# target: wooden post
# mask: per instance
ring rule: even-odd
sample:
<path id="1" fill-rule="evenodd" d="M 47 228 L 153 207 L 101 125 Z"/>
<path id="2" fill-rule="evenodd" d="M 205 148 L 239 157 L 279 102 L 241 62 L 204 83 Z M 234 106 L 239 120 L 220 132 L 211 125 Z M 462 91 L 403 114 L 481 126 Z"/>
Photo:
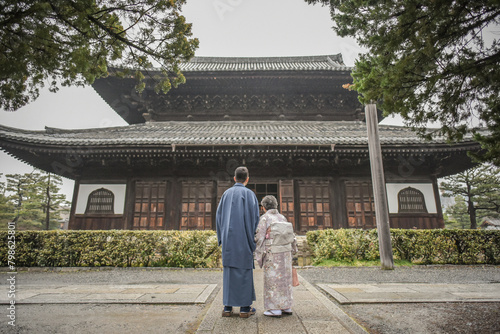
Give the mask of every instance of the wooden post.
<path id="1" fill-rule="evenodd" d="M 70 215 L 68 226 L 69 231 L 70 230 L 75 229 L 82 229 L 76 225 L 77 223 L 76 216 L 76 208 L 78 201 L 78 195 L 80 187 L 80 177 L 78 176 L 75 180 L 74 185 Z"/>
<path id="2" fill-rule="evenodd" d="M 378 128 L 377 110 L 375 104 L 369 104 L 365 106 L 365 111 L 367 130 L 372 182 L 374 197 L 376 220 L 379 242 L 379 249 L 382 269 L 386 269 L 390 270 L 394 269 L 394 265 L 391 241 L 390 232 L 388 204 L 387 200 L 385 180 L 383 167 L 381 147 L 379 139 Z"/>
<path id="3" fill-rule="evenodd" d="M 50 185 L 51 179 L 51 173 L 48 173 L 47 185 L 46 190 L 46 200 L 47 202 L 45 204 L 46 213 L 45 222 L 45 229 L 48 231 L 50 228 L 50 222 L 51 202 L 51 195 L 50 191 L 51 183 Z"/>

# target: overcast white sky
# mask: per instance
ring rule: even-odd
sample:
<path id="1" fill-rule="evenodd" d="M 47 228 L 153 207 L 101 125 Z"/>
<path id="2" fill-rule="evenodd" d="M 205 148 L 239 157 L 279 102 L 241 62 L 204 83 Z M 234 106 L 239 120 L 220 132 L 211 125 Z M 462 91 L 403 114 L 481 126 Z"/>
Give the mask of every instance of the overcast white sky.
<path id="1" fill-rule="evenodd" d="M 351 39 L 338 38 L 331 28 L 332 24 L 328 7 L 309 5 L 302 0 L 189 0 L 182 11 L 188 22 L 193 23 L 193 33 L 200 41 L 200 46 L 196 53 L 197 56 L 288 56 L 342 54 L 346 65 L 353 66 L 355 58 L 363 50 Z M 98 95 L 91 87 L 81 88 L 62 88 L 56 95 L 44 90 L 38 99 L 15 112 L 0 111 L 0 124 L 23 129 L 43 130 L 45 126 L 70 129 L 127 125 Z M 0 157 L 0 173 L 4 174 L 30 172 L 33 168 L 1 152 Z M 71 201 L 73 181 L 65 179 L 63 191 Z M 398 121 L 388 120 L 384 123 L 402 124 Z"/>

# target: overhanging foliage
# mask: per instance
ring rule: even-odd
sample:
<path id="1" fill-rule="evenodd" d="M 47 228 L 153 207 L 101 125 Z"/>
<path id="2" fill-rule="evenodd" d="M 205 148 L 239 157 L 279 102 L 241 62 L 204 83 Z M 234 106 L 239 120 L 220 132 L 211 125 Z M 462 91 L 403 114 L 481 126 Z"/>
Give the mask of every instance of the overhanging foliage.
<path id="1" fill-rule="evenodd" d="M 330 6 L 335 31 L 342 37 L 349 36 L 355 37 L 360 45 L 369 50 L 356 61 L 352 75 L 354 80 L 350 88 L 359 92 L 361 103 L 376 102 L 386 115 L 400 114 L 407 125 L 412 127 L 422 136 L 430 138 L 434 135 L 444 135 L 451 141 L 458 141 L 468 134 L 474 136 L 482 145 L 485 151 L 475 157 L 482 161 L 491 161 L 500 166 L 500 42 L 497 36 L 500 22 L 500 2 L 496 0 L 403 0 L 376 1 L 366 0 L 304 0 L 309 3 L 321 3 Z M 429 122 L 440 124 L 441 128 L 430 134 L 426 128 Z M 483 131 L 480 127 L 486 127 L 488 131 Z"/>
<path id="2" fill-rule="evenodd" d="M 21 1 L 7 0 L 2 2 L 2 9 L 0 15 L 0 107 L 9 110 L 15 110 L 38 97 L 40 88 L 48 83 L 50 91 L 57 92 L 59 83 L 63 86 L 76 85 L 82 86 L 93 83 L 96 78 L 107 76 L 109 67 L 116 66 L 124 69 L 122 74 L 133 76 L 137 79 L 137 90 L 142 91 L 145 87 L 145 74 L 154 66 L 160 66 L 162 75 L 154 78 L 155 91 L 166 93 L 170 88 L 186 81 L 178 68 L 179 63 L 190 59 L 198 45 L 198 40 L 191 37 L 191 26 L 179 12 L 185 0 L 65 0 L 43 1 Z"/>

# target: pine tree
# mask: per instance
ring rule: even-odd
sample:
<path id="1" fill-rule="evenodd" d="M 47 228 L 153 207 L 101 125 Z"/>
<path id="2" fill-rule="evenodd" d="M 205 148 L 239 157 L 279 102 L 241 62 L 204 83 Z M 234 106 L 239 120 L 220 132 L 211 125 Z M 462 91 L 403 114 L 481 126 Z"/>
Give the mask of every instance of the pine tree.
<path id="1" fill-rule="evenodd" d="M 488 216 L 497 218 L 500 214 L 500 168 L 487 164 L 472 168 L 456 175 L 445 177 L 443 182 L 440 185 L 445 197 L 454 197 L 459 195 L 463 197 L 466 203 L 466 207 L 471 229 L 477 228 L 477 223 L 479 219 Z M 460 207 L 455 207 L 454 210 L 460 210 Z"/>
<path id="2" fill-rule="evenodd" d="M 0 182 L 0 230 L 7 229 L 7 223 L 12 221 L 14 217 L 14 207 L 11 202 L 10 203 L 6 195 L 6 189 L 5 182 Z M 0 174 L 0 178 L 2 175 L 4 174 Z"/>
<path id="3" fill-rule="evenodd" d="M 457 195 L 454 199 L 455 203 L 445 208 L 444 216 L 446 214 L 445 225 L 446 228 L 453 228 L 464 229 L 468 226 L 470 226 L 470 217 L 467 210 L 467 205 L 465 200 L 463 196 Z"/>
<path id="4" fill-rule="evenodd" d="M 39 185 L 39 192 L 41 192 L 41 196 L 42 210 L 45 215 L 44 225 L 46 230 L 52 229 L 58 226 L 59 220 L 63 205 L 68 204 L 65 195 L 59 193 L 62 182 L 61 176 L 49 173 L 40 176 Z"/>
<path id="5" fill-rule="evenodd" d="M 436 0 L 389 0 L 383 1 L 361 0 L 304 0 L 309 3 L 321 3 L 330 6 L 335 31 L 341 37 L 350 36 L 369 51 L 357 60 L 352 75 L 354 79 L 353 84 L 345 83 L 349 87 L 359 92 L 361 102 L 367 104 L 375 100 L 385 115 L 398 114 L 424 138 L 430 138 L 434 135 L 444 135 L 451 141 L 459 141 L 469 134 L 482 144 L 484 151 L 475 157 L 483 161 L 490 161 L 500 166 L 500 42 L 494 34 L 491 39 L 487 38 L 489 30 L 498 32 L 500 20 L 500 4 L 498 0 L 456 0 L 452 1 Z M 440 124 L 441 128 L 432 134 L 426 129 L 429 122 Z"/>
<path id="6" fill-rule="evenodd" d="M 16 224 L 18 229 L 50 229 L 57 228 L 60 217 L 60 206 L 66 204 L 65 195 L 59 193 L 62 181 L 61 177 L 48 174 L 34 170 L 32 173 L 20 174 L 7 174 L 7 185 L 8 199 L 14 208 L 14 216 L 13 220 Z"/>

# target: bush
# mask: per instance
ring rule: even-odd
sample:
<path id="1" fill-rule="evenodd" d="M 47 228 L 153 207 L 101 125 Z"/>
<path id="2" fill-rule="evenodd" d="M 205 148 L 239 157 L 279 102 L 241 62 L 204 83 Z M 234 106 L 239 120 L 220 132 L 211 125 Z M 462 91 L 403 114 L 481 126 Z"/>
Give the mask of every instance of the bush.
<path id="1" fill-rule="evenodd" d="M 111 230 L 107 231 L 16 231 L 15 267 L 31 267 L 35 266 L 44 267 L 112 266 L 117 267 L 156 266 L 207 268 L 218 267 L 222 255 L 218 246 L 215 231 L 138 231 Z M 7 266 L 7 242 L 0 244 L 0 266 Z M 1 240 L 7 240 L 7 232 L 0 231 Z"/>
<path id="2" fill-rule="evenodd" d="M 145 231 L 110 230 L 106 231 L 16 231 L 15 267 L 74 267 L 83 266 L 90 267 L 103 266 L 126 267 L 150 266 L 212 268 L 220 266 L 221 251 L 218 245 L 215 231 Z M 500 264 L 500 231 L 488 230 L 417 230 L 391 229 L 391 240 L 395 259 L 405 260 L 415 264 Z M 307 238 L 315 263 L 325 260 L 349 262 L 357 261 L 371 261 L 379 259 L 379 251 L 377 230 L 335 229 L 307 232 Z M 0 231 L 0 236 L 5 242 L 0 243 L 0 266 L 7 266 L 8 252 L 7 231 Z"/>
<path id="3" fill-rule="evenodd" d="M 408 261 L 415 264 L 500 264 L 500 231 L 488 230 L 421 230 L 391 229 L 391 239 L 394 258 Z M 307 233 L 307 240 L 313 256 L 315 264 L 324 260 L 347 261 L 352 261 L 356 260 L 365 261 L 380 259 L 377 230 L 340 229 L 338 230 L 330 230 L 312 231 Z"/>
<path id="4" fill-rule="evenodd" d="M 335 230 L 334 229 L 320 231 L 308 232 L 306 236 L 314 258 L 316 262 L 328 259 L 351 262 L 355 260 L 373 260 L 379 258 L 378 247 L 378 242 L 376 230 L 342 229 Z"/>

